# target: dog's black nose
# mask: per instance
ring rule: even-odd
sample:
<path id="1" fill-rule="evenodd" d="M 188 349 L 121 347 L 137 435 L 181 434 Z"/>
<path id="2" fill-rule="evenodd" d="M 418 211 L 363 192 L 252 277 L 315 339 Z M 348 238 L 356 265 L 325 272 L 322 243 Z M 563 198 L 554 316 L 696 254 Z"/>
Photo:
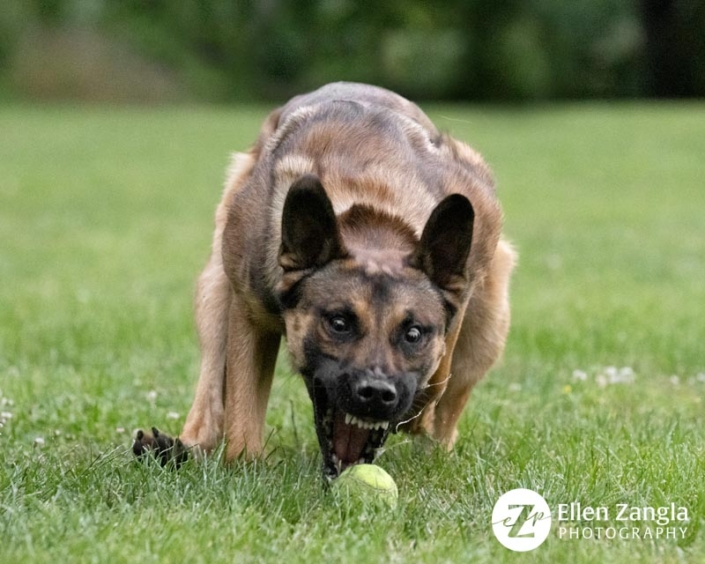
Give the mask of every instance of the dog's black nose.
<path id="1" fill-rule="evenodd" d="M 359 410 L 371 416 L 375 415 L 382 417 L 394 411 L 398 402 L 398 395 L 397 390 L 394 384 L 386 378 L 370 374 L 365 374 L 356 379 L 351 385 L 352 399 L 353 403 L 356 404 Z"/>

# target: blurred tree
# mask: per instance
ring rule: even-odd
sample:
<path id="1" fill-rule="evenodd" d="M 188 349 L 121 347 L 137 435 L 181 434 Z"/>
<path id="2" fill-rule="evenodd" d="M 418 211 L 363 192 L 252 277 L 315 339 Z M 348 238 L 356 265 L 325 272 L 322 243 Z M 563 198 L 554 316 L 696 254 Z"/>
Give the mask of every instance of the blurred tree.
<path id="1" fill-rule="evenodd" d="M 134 50 L 182 82 L 195 97 L 210 100 L 283 98 L 332 80 L 352 80 L 378 83 L 417 99 L 533 100 L 594 97 L 686 96 L 705 95 L 705 4 L 700 0 L 450 0 L 181 0 L 3 0 L 0 20 L 0 79 L 32 72 L 32 65 L 42 66 L 41 49 L 27 48 L 27 44 L 54 30 L 81 38 L 74 30 L 90 30 L 88 37 L 105 37 L 105 49 Z"/>
<path id="2" fill-rule="evenodd" d="M 705 4 L 692 0 L 641 0 L 641 9 L 646 37 L 646 85 L 646 94 L 662 97 L 680 97 L 702 95 L 705 91 Z"/>

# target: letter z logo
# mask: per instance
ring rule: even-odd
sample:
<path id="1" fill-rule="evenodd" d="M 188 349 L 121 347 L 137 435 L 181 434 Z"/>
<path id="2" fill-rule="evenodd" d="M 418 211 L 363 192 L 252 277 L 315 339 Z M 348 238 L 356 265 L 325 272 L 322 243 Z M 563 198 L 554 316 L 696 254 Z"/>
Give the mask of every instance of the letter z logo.
<path id="1" fill-rule="evenodd" d="M 519 534 L 524 524 L 528 522 L 532 515 L 531 513 L 534 509 L 534 505 L 510 505 L 508 509 L 512 510 L 521 509 L 513 524 L 511 522 L 512 527 L 508 534 L 508 538 L 532 538 L 535 536 L 533 530 L 523 534 Z M 534 524 L 536 522 L 534 517 Z"/>
<path id="2" fill-rule="evenodd" d="M 492 516 L 492 525 L 494 534 L 501 544 L 511 550 L 519 552 L 531 551 L 544 542 L 550 532 L 552 519 L 550 509 L 543 497 L 534 491 L 526 489 L 514 489 L 501 496 L 495 505 Z"/>

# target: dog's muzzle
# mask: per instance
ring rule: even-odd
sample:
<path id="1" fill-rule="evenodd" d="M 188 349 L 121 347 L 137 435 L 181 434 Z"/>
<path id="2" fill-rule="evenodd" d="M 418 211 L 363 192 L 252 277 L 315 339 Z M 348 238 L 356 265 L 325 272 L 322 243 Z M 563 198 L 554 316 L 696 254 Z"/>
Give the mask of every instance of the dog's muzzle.
<path id="1" fill-rule="evenodd" d="M 323 457 L 324 473 L 333 478 L 347 467 L 357 463 L 372 463 L 378 450 L 382 447 L 389 433 L 410 409 L 416 389 L 416 379 L 412 373 L 395 376 L 386 376 L 378 371 L 366 370 L 328 370 L 318 372 L 313 378 L 309 388 L 314 405 L 317 432 Z"/>

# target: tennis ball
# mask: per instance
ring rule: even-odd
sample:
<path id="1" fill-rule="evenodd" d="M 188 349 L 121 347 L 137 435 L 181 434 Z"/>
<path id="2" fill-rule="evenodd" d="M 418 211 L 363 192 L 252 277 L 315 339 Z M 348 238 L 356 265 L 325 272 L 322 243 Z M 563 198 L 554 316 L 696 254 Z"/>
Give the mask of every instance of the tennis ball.
<path id="1" fill-rule="evenodd" d="M 372 464 L 359 464 L 347 468 L 334 482 L 334 489 L 351 499 L 359 499 L 364 502 L 377 504 L 381 502 L 392 509 L 396 507 L 398 498 L 397 486 L 394 480 L 384 469 Z"/>

